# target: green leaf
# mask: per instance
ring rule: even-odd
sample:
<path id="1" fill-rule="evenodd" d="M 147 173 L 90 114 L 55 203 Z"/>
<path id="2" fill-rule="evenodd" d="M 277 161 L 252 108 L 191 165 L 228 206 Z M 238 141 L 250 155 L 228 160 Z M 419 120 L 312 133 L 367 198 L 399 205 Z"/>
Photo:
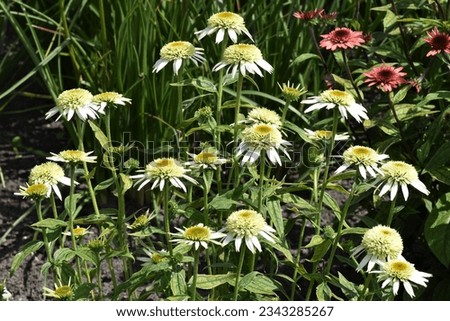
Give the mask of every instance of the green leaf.
<path id="1" fill-rule="evenodd" d="M 359 235 L 363 234 L 368 230 L 367 228 L 355 227 L 350 227 L 352 228 L 347 228 L 342 231 L 342 235 L 353 234 L 359 234 Z"/>
<path id="2" fill-rule="evenodd" d="M 393 104 L 397 104 L 401 102 L 406 96 L 408 91 L 411 88 L 408 86 L 404 86 L 393 96 L 392 101 Z"/>
<path id="3" fill-rule="evenodd" d="M 442 196 L 437 202 L 435 206 L 432 210 L 425 223 L 425 238 L 430 248 L 439 261 L 448 268 L 450 265 L 450 192 Z"/>
<path id="4" fill-rule="evenodd" d="M 34 227 L 55 229 L 59 227 L 63 227 L 67 226 L 67 223 L 64 221 L 57 219 L 52 218 L 48 218 L 38 222 L 37 222 L 31 225 Z"/>
<path id="5" fill-rule="evenodd" d="M 275 282 L 271 279 L 267 277 L 256 271 L 252 271 L 243 277 L 242 278 L 239 283 L 239 289 L 244 289 L 248 291 L 253 293 L 271 295 L 275 295 L 274 291 L 278 288 Z"/>
<path id="6" fill-rule="evenodd" d="M 78 247 L 76 251 L 75 250 L 75 254 L 83 260 L 86 261 L 90 262 L 96 265 L 98 265 L 98 258 L 95 252 L 90 249 L 91 248 L 85 247 Z"/>
<path id="7" fill-rule="evenodd" d="M 386 10 L 386 14 L 383 20 L 383 24 L 384 28 L 385 31 L 395 24 L 397 21 L 397 17 L 394 12 L 393 12 L 390 10 Z"/>
<path id="8" fill-rule="evenodd" d="M 214 83 L 208 79 L 203 77 L 198 77 L 200 78 L 195 78 L 191 80 L 191 84 L 195 87 L 202 90 L 214 93 L 218 91 L 217 90 L 216 87 Z"/>
<path id="9" fill-rule="evenodd" d="M 332 292 L 330 288 L 326 282 L 323 282 L 317 286 L 316 291 L 316 295 L 319 301 L 330 301 L 332 297 Z"/>
<path id="10" fill-rule="evenodd" d="M 225 274 L 207 275 L 199 274 L 197 277 L 197 282 L 196 287 L 200 289 L 206 289 L 204 290 L 212 289 L 228 282 L 231 283 L 235 280 L 236 276 L 237 275 L 230 273 Z"/>
<path id="11" fill-rule="evenodd" d="M 170 287 L 174 296 L 183 296 L 187 294 L 187 285 L 185 279 L 185 273 L 184 269 L 179 271 L 175 272 L 172 273 L 170 283 Z"/>
<path id="12" fill-rule="evenodd" d="M 221 195 L 217 195 L 210 201 L 209 206 L 210 206 L 216 210 L 230 210 L 237 202 L 233 200 L 228 198 Z"/>
<path id="13" fill-rule="evenodd" d="M 76 301 L 83 300 L 87 300 L 90 296 L 92 290 L 96 288 L 96 285 L 91 283 L 83 283 L 75 288 L 74 291 L 74 300 Z"/>
<path id="14" fill-rule="evenodd" d="M 348 300 L 356 300 L 358 297 L 358 291 L 355 284 L 351 282 L 344 277 L 344 275 L 339 272 L 338 271 L 339 279 L 339 284 L 342 291 L 346 296 Z"/>
<path id="15" fill-rule="evenodd" d="M 132 187 L 133 183 L 132 179 L 127 175 L 122 173 L 120 173 L 120 177 L 123 184 L 122 192 L 123 194 Z"/>
<path id="16" fill-rule="evenodd" d="M 316 54 L 310 53 L 305 53 L 303 54 L 302 54 L 293 60 L 292 64 L 294 65 L 299 64 L 304 61 L 311 59 L 319 59 L 320 61 L 320 57 Z"/>
<path id="17" fill-rule="evenodd" d="M 14 256 L 13 261 L 11 265 L 10 276 L 14 274 L 17 269 L 22 263 L 27 256 L 39 250 L 44 244 L 44 242 L 40 241 L 31 241 L 22 247 L 20 251 Z"/>
<path id="18" fill-rule="evenodd" d="M 303 247 L 305 248 L 309 248 L 317 246 L 323 243 L 324 241 L 324 239 L 319 235 L 314 235 L 311 239 L 309 243 Z"/>
<path id="19" fill-rule="evenodd" d="M 103 190 L 109 188 L 114 182 L 114 178 L 112 177 L 108 179 L 101 182 L 97 185 L 95 186 L 94 190 L 99 191 L 99 190 Z"/>
<path id="20" fill-rule="evenodd" d="M 72 197 L 71 199 L 68 195 L 64 200 L 64 207 L 67 212 L 67 213 L 71 213 L 68 215 L 75 215 L 76 204 L 79 199 L 81 198 L 81 194 L 77 193 L 72 195 Z M 71 200 L 71 204 L 70 202 Z"/>
<path id="21" fill-rule="evenodd" d="M 72 249 L 68 248 L 60 248 L 62 249 L 58 249 L 54 254 L 55 265 L 56 264 L 60 264 L 64 262 L 68 262 L 72 260 L 75 256 L 76 255 L 74 251 Z"/>
<path id="22" fill-rule="evenodd" d="M 107 137 L 103 132 L 95 123 L 90 120 L 88 120 L 88 122 L 90 126 L 93 131 L 96 138 L 102 147 L 106 149 L 109 147 L 110 143 Z"/>
<path id="23" fill-rule="evenodd" d="M 317 262 L 323 259 L 331 245 L 332 241 L 329 239 L 327 239 L 315 247 L 314 253 L 312 259 L 311 257 L 311 262 Z"/>
<path id="24" fill-rule="evenodd" d="M 446 167 L 444 167 L 442 168 L 428 171 L 433 177 L 434 178 L 439 181 L 448 185 L 450 185 L 450 168 Z"/>
<path id="25" fill-rule="evenodd" d="M 268 213 L 274 226 L 277 233 L 280 237 L 282 239 L 284 239 L 285 232 L 284 231 L 284 225 L 282 213 L 283 212 L 278 198 L 272 197 L 266 203 Z"/>
<path id="26" fill-rule="evenodd" d="M 446 165 L 450 164 L 450 142 L 446 142 L 442 144 L 441 144 L 439 148 L 434 154 L 429 161 L 425 166 L 425 170 L 430 170 L 437 169 Z"/>

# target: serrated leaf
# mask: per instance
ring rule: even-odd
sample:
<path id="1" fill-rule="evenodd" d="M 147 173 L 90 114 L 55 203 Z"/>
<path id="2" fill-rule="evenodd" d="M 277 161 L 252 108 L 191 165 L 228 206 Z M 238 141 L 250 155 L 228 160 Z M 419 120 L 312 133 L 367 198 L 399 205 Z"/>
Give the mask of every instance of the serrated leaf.
<path id="1" fill-rule="evenodd" d="M 355 227 L 350 227 L 352 228 L 347 228 L 343 230 L 341 234 L 343 235 L 352 234 L 363 234 L 368 230 L 367 228 Z"/>
<path id="2" fill-rule="evenodd" d="M 314 253 L 312 259 L 311 257 L 311 262 L 317 262 L 323 259 L 331 245 L 331 240 L 327 239 L 325 240 L 314 248 Z"/>
<path id="3" fill-rule="evenodd" d="M 90 249 L 91 248 L 85 247 L 78 247 L 76 251 L 75 252 L 76 256 L 77 256 L 83 260 L 86 261 L 90 262 L 96 265 L 98 265 L 98 258 L 95 252 Z"/>
<path id="4" fill-rule="evenodd" d="M 99 191 L 99 190 L 103 190 L 109 188 L 114 182 L 114 181 L 113 177 L 112 177 L 108 179 L 99 183 L 99 184 L 95 186 L 94 190 Z"/>
<path id="5" fill-rule="evenodd" d="M 14 256 L 11 266 L 10 272 L 10 276 L 12 276 L 28 255 L 29 255 L 39 250 L 44 244 L 44 242 L 40 241 L 31 241 L 22 247 L 20 251 Z"/>
<path id="6" fill-rule="evenodd" d="M 444 168 L 436 169 L 428 171 L 433 177 L 434 178 L 439 181 L 446 184 L 446 185 L 450 185 L 450 168 L 446 167 L 442 167 Z"/>
<path id="7" fill-rule="evenodd" d="M 353 300 L 357 299 L 358 295 L 358 291 L 356 288 L 355 284 L 346 279 L 345 277 L 342 273 L 338 272 L 339 277 L 339 281 L 340 287 L 342 291 L 346 296 L 348 300 Z"/>
<path id="8" fill-rule="evenodd" d="M 96 285 L 91 283 L 83 283 L 75 288 L 74 291 L 74 300 L 76 301 L 83 300 L 87 300 L 90 296 L 92 290 L 96 288 Z"/>
<path id="9" fill-rule="evenodd" d="M 425 223 L 425 227 L 424 231 L 426 240 L 430 248 L 439 261 L 447 268 L 450 266 L 450 193 L 446 193 L 437 201 L 435 206 L 432 210 Z"/>
<path id="10" fill-rule="evenodd" d="M 209 206 L 217 210 L 228 210 L 232 208 L 237 202 L 233 200 L 223 196 L 219 195 L 217 195 L 210 201 Z"/>
<path id="11" fill-rule="evenodd" d="M 64 221 L 57 219 L 52 218 L 48 218 L 41 221 L 32 224 L 33 227 L 42 228 L 46 228 L 55 229 L 59 227 L 63 227 L 67 226 L 67 223 Z"/>
<path id="12" fill-rule="evenodd" d="M 226 273 L 228 274 L 205 275 L 199 274 L 197 277 L 197 282 L 196 287 L 200 289 L 206 289 L 204 290 L 212 289 L 228 282 L 232 283 L 235 279 L 237 275 L 230 273 Z"/>
<path id="13" fill-rule="evenodd" d="M 305 53 L 303 54 L 302 54 L 296 58 L 294 60 L 292 63 L 293 65 L 298 64 L 299 64 L 304 61 L 311 59 L 319 59 L 320 61 L 320 57 L 316 54 L 310 53 Z"/>

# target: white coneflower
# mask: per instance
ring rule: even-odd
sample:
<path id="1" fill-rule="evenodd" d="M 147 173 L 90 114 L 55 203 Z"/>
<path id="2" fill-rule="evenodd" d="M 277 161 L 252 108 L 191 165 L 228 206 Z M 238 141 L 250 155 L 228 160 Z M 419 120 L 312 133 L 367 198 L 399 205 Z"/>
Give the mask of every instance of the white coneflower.
<path id="1" fill-rule="evenodd" d="M 77 150 L 64 150 L 57 154 L 51 152 L 52 156 L 46 158 L 49 160 L 57 162 L 71 163 L 73 164 L 85 162 L 88 163 L 95 163 L 97 158 L 97 156 L 88 156 L 94 152 L 92 151 L 87 153 L 83 151 Z"/>
<path id="2" fill-rule="evenodd" d="M 236 44 L 230 46 L 226 48 L 224 52 L 222 61 L 217 64 L 213 67 L 213 71 L 217 71 L 229 65 L 227 72 L 228 74 L 231 68 L 231 76 L 235 78 L 238 69 L 242 75 L 245 76 L 247 72 L 253 74 L 257 74 L 261 77 L 263 77 L 260 67 L 270 73 L 272 74 L 273 68 L 268 62 L 263 59 L 261 51 L 255 46 L 250 44 Z"/>
<path id="3" fill-rule="evenodd" d="M 255 124 L 243 130 L 242 135 L 242 140 L 238 147 L 238 150 L 236 156 L 238 157 L 244 153 L 241 164 L 249 163 L 252 164 L 259 158 L 262 151 L 264 151 L 272 164 L 277 165 L 275 164 L 282 165 L 278 150 L 284 151 L 283 152 L 289 160 L 291 158 L 285 148 L 291 144 L 289 142 L 282 139 L 282 134 L 275 126 L 267 124 Z"/>
<path id="4" fill-rule="evenodd" d="M 78 226 L 74 228 L 73 229 L 73 236 L 76 238 L 80 238 L 88 234 L 89 234 L 93 233 L 89 231 L 89 227 L 87 228 L 82 227 Z M 67 231 L 62 233 L 63 235 L 70 236 L 72 235 L 71 231 Z"/>
<path id="5" fill-rule="evenodd" d="M 325 90 L 322 94 L 304 100 L 300 103 L 307 104 L 313 104 L 304 111 L 306 113 L 313 111 L 325 108 L 329 110 L 337 107 L 341 115 L 347 120 L 349 114 L 359 122 L 362 122 L 363 119 L 368 119 L 367 110 L 361 105 L 355 102 L 354 97 L 350 94 L 344 91 L 336 90 Z"/>
<path id="6" fill-rule="evenodd" d="M 371 148 L 363 146 L 352 146 L 346 150 L 343 154 L 344 164 L 339 167 L 336 171 L 336 173 L 340 173 L 347 169 L 351 165 L 357 166 L 359 172 L 365 180 L 367 176 L 366 171 L 374 178 L 377 174 L 374 172 L 382 173 L 378 167 L 378 163 L 383 160 L 390 157 L 385 154 L 379 154 Z"/>
<path id="7" fill-rule="evenodd" d="M 213 15 L 208 19 L 206 28 L 202 30 L 195 32 L 198 36 L 199 40 L 206 36 L 215 33 L 217 30 L 215 41 L 217 44 L 223 41 L 225 34 L 228 34 L 229 38 L 235 43 L 237 42 L 237 36 L 243 33 L 253 41 L 254 41 L 251 35 L 245 25 L 244 19 L 240 15 L 230 12 L 221 12 Z"/>
<path id="8" fill-rule="evenodd" d="M 386 262 L 380 262 L 380 270 L 371 272 L 379 274 L 378 280 L 383 282 L 381 286 L 383 289 L 388 285 L 392 286 L 393 294 L 397 295 L 401 283 L 402 283 L 406 291 L 412 299 L 415 295 L 411 282 L 422 286 L 426 287 L 429 280 L 426 278 L 432 277 L 432 274 L 427 273 L 416 270 L 413 264 L 404 259 L 401 255 L 398 258 L 389 260 Z"/>
<path id="9" fill-rule="evenodd" d="M 74 295 L 74 293 L 72 285 L 70 283 L 70 279 L 67 285 L 63 285 L 61 281 L 59 284 L 55 283 L 54 285 L 55 289 L 53 290 L 49 288 L 43 287 L 44 292 L 44 296 L 49 297 L 51 297 L 61 301 L 69 301 L 73 299 Z"/>
<path id="10" fill-rule="evenodd" d="M 203 56 L 203 49 L 201 48 L 194 47 L 194 45 L 189 42 L 185 41 L 175 41 L 164 45 L 160 51 L 160 59 L 154 64 L 152 72 L 158 72 L 168 64 L 168 63 L 173 61 L 173 70 L 175 75 L 178 75 L 178 72 L 182 64 L 183 60 L 189 59 L 197 66 L 205 61 L 205 59 Z"/>
<path id="11" fill-rule="evenodd" d="M 116 92 L 104 92 L 99 94 L 98 94 L 93 97 L 93 101 L 99 104 L 103 108 L 104 108 L 108 105 L 120 105 L 124 106 L 128 103 L 129 104 L 131 104 L 131 99 L 129 98 L 124 97 L 123 94 L 120 94 Z"/>
<path id="12" fill-rule="evenodd" d="M 239 253 L 241 246 L 243 240 L 248 248 L 254 254 L 257 249 L 260 253 L 262 251 L 258 236 L 262 237 L 271 243 L 275 243 L 276 238 L 274 234 L 275 230 L 270 226 L 266 222 L 261 214 L 252 210 L 239 210 L 230 214 L 226 221 L 225 227 L 218 232 L 226 232 L 227 234 L 223 242 L 224 246 L 233 241 L 235 242 L 235 250 Z"/>
<path id="13" fill-rule="evenodd" d="M 34 200 L 46 198 L 50 197 L 51 189 L 48 185 L 42 183 L 38 183 L 30 185 L 28 183 L 25 187 L 20 185 L 19 189 L 20 191 L 13 194 L 19 196 L 23 196 L 23 198 L 29 198 Z"/>
<path id="14" fill-rule="evenodd" d="M 292 84 L 291 85 L 289 81 L 288 82 L 281 85 L 278 83 L 278 85 L 282 92 L 282 94 L 286 100 L 293 101 L 297 101 L 306 91 L 303 87 L 302 89 L 300 83 L 296 86 Z"/>
<path id="15" fill-rule="evenodd" d="M 0 283 L 0 301 L 9 301 L 10 298 L 11 300 L 12 295 L 7 289 L 5 284 L 4 283 Z"/>
<path id="16" fill-rule="evenodd" d="M 99 117 L 98 113 L 104 114 L 103 108 L 98 104 L 93 101 L 93 96 L 87 89 L 76 88 L 64 91 L 59 95 L 56 102 L 56 106 L 49 110 L 46 114 L 45 120 L 53 116 L 58 113 L 60 113 L 56 120 L 59 120 L 61 116 L 64 116 L 69 122 L 75 114 L 83 121 L 84 121 L 90 118 L 95 119 Z"/>
<path id="17" fill-rule="evenodd" d="M 167 180 L 176 187 L 181 189 L 186 192 L 186 187 L 181 180 L 181 178 L 185 179 L 189 181 L 194 184 L 198 184 L 196 180 L 185 174 L 191 170 L 185 168 L 172 158 L 159 158 L 148 164 L 144 170 L 137 170 L 143 173 L 129 177 L 138 179 L 135 184 L 139 185 L 138 190 L 139 190 L 149 182 L 153 181 L 152 190 L 158 185 L 161 191 L 164 187 Z"/>
<path id="18" fill-rule="evenodd" d="M 268 109 L 264 107 L 257 107 L 252 109 L 251 109 L 247 116 L 247 121 L 252 124 L 268 124 L 276 127 L 279 128 L 282 126 L 281 118 L 275 111 Z"/>
<path id="19" fill-rule="evenodd" d="M 390 190 L 390 199 L 393 200 L 397 194 L 400 185 L 405 201 L 408 199 L 409 195 L 408 185 L 411 185 L 418 190 L 428 196 L 429 192 L 423 182 L 419 180 L 417 171 L 413 166 L 407 163 L 400 161 L 389 161 L 382 165 L 381 168 L 383 175 L 381 178 L 382 182 L 378 187 L 383 186 L 380 191 L 379 195 L 382 196 Z"/>
<path id="20" fill-rule="evenodd" d="M 317 130 L 313 131 L 309 129 L 303 128 L 306 133 L 309 139 L 313 141 L 328 141 L 332 138 L 333 132 L 328 130 Z M 334 138 L 335 141 L 348 140 L 350 136 L 346 133 L 341 133 L 343 134 L 336 134 Z"/>
<path id="21" fill-rule="evenodd" d="M 367 270 L 371 271 L 377 262 L 398 257 L 403 252 L 403 242 L 399 233 L 394 229 L 387 226 L 378 225 L 365 232 L 360 245 L 353 249 L 352 254 L 355 257 L 365 250 L 366 254 L 357 267 L 357 271 L 359 271 L 367 265 Z"/>
<path id="22" fill-rule="evenodd" d="M 64 172 L 63 168 L 59 165 L 53 162 L 47 162 L 42 164 L 34 166 L 30 171 L 29 180 L 29 184 L 44 184 L 48 186 L 53 190 L 60 200 L 62 200 L 61 193 L 57 184 L 61 183 L 65 185 L 70 186 L 71 182 L 70 178 L 64 176 Z M 74 184 L 78 184 L 76 181 Z"/>
<path id="23" fill-rule="evenodd" d="M 227 159 L 221 158 L 218 155 L 218 151 L 213 148 L 206 148 L 199 153 L 195 154 L 188 153 L 188 155 L 192 157 L 193 161 L 186 162 L 186 165 L 196 168 L 208 169 L 209 168 L 217 170 L 217 166 L 224 165 L 227 161 Z"/>
<path id="24" fill-rule="evenodd" d="M 208 242 L 210 242 L 219 245 L 223 245 L 219 242 L 215 240 L 227 236 L 220 232 L 216 232 L 212 231 L 209 227 L 205 226 L 201 223 L 194 226 L 182 229 L 176 227 L 174 228 L 180 232 L 178 233 L 174 233 L 174 239 L 171 241 L 177 243 L 182 243 L 194 246 L 195 250 L 199 250 L 200 246 L 204 248 L 208 248 Z"/>

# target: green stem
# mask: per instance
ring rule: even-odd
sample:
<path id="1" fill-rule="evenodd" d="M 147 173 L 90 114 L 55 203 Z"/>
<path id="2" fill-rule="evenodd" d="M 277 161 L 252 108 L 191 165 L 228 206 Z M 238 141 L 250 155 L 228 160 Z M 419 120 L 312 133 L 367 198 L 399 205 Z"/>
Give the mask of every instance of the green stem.
<path id="1" fill-rule="evenodd" d="M 166 239 L 169 252 L 169 253 L 172 258 L 173 252 L 170 231 L 170 222 L 169 201 L 169 189 L 170 187 L 167 181 L 163 189 L 163 200 L 164 220 L 164 226 Z"/>
<path id="2" fill-rule="evenodd" d="M 345 50 L 341 50 L 342 55 L 344 64 L 344 67 L 348 76 L 355 91 L 357 95 L 360 102 L 361 103 L 363 103 L 363 99 L 359 89 L 355 82 L 350 69 L 348 62 L 348 59 Z"/>
<path id="3" fill-rule="evenodd" d="M 266 155 L 265 151 L 262 151 L 260 158 L 260 164 L 259 183 L 258 203 L 258 212 L 261 213 L 263 205 L 263 199 L 264 183 L 265 171 Z"/>
<path id="4" fill-rule="evenodd" d="M 239 289 L 239 285 L 240 277 L 243 265 L 246 249 L 246 245 L 244 241 L 241 245 L 241 249 L 239 261 L 236 273 L 236 277 L 234 289 L 233 300 L 236 301 L 237 301 Z"/>
<path id="5" fill-rule="evenodd" d="M 297 284 L 298 278 L 297 280 L 298 272 L 298 268 L 300 261 L 301 255 L 301 251 L 304 234 L 306 227 L 306 219 L 304 218 L 302 223 L 297 245 L 297 254 L 296 256 L 294 268 L 295 268 L 294 273 L 292 278 L 294 282 L 293 283 L 291 289 L 290 301 L 294 301 L 296 288 L 297 288 Z"/>
<path id="6" fill-rule="evenodd" d="M 70 165 L 70 182 L 71 182 L 69 194 L 69 228 L 73 250 L 76 252 L 77 250 L 77 244 L 76 237 L 74 231 L 75 208 L 74 204 L 73 203 L 73 198 L 75 183 L 75 167 L 74 165 Z M 75 260 L 76 265 L 77 269 L 77 274 L 76 276 L 79 283 L 81 284 L 82 280 L 82 270 L 80 260 L 81 259 L 77 256 Z"/>
<path id="7" fill-rule="evenodd" d="M 183 87 L 181 86 L 182 82 L 182 70 L 180 67 L 177 77 L 178 84 L 177 89 L 177 102 L 176 121 L 176 126 L 179 130 L 180 129 L 179 127 L 181 124 L 183 120 L 183 103 L 182 105 L 183 99 L 182 95 Z"/>
<path id="8" fill-rule="evenodd" d="M 191 297 L 192 301 L 196 301 L 196 296 L 197 292 L 196 288 L 198 272 L 199 258 L 199 251 L 194 249 L 193 250 L 194 254 L 193 271 L 192 283 L 191 288 L 192 292 Z"/>
<path id="9" fill-rule="evenodd" d="M 395 207 L 397 196 L 391 201 L 388 217 L 387 222 L 387 226 L 391 226 L 393 219 L 393 218 L 395 211 Z"/>
<path id="10" fill-rule="evenodd" d="M 349 208 L 353 201 L 354 196 L 356 191 L 358 175 L 358 170 L 355 175 L 355 179 L 352 186 L 349 197 L 348 198 L 345 203 L 343 211 L 341 212 L 341 216 L 339 220 L 338 226 L 334 240 L 332 245 L 330 254 L 325 271 L 325 275 L 328 275 L 331 269 L 334 258 L 339 242 L 341 235 L 342 237 L 342 232 L 343 228 Z"/>
<path id="11" fill-rule="evenodd" d="M 286 99 L 285 105 L 284 105 L 282 113 L 281 123 L 284 124 L 285 122 L 286 117 L 291 101 L 290 99 Z"/>
<path id="12" fill-rule="evenodd" d="M 49 241 L 48 239 L 47 232 L 45 227 L 42 227 L 41 232 L 42 230 L 42 235 L 44 243 L 44 247 L 46 252 L 47 259 L 50 263 L 52 267 L 54 280 L 56 280 L 56 273 L 55 266 L 54 266 L 52 254 Z M 42 207 L 42 199 L 37 199 L 36 202 L 36 212 L 39 222 L 43 222 Z M 46 284 L 43 285 L 46 286 Z"/>
<path id="13" fill-rule="evenodd" d="M 239 163 L 238 159 L 234 156 L 237 151 L 238 144 L 239 126 L 239 118 L 241 102 L 241 96 L 243 81 L 243 74 L 239 73 L 237 85 L 236 98 L 236 103 L 234 119 L 234 123 L 233 146 L 233 152 L 232 150 L 233 158 L 233 163 L 234 179 L 235 187 L 237 187 L 239 183 L 240 174 L 240 170 Z"/>

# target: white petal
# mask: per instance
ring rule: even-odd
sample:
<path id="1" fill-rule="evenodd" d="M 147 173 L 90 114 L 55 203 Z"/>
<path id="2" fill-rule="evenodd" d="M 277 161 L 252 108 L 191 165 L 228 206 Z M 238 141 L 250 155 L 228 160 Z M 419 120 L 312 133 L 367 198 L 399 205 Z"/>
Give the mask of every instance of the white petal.
<path id="1" fill-rule="evenodd" d="M 405 201 L 407 200 L 409 196 L 409 192 L 408 187 L 406 183 L 402 183 L 400 184 L 401 186 L 402 191 Z"/>
<path id="2" fill-rule="evenodd" d="M 236 237 L 235 242 L 235 248 L 236 252 L 239 252 L 241 247 L 242 241 L 242 237 Z"/>
<path id="3" fill-rule="evenodd" d="M 395 280 L 393 284 L 393 291 L 394 295 L 397 295 L 399 289 L 400 283 L 398 280 Z"/>
<path id="4" fill-rule="evenodd" d="M 173 66 L 173 70 L 176 76 L 177 74 L 178 76 L 178 72 L 182 64 L 182 59 L 180 58 L 175 60 L 174 59 Z"/>
<path id="5" fill-rule="evenodd" d="M 367 178 L 366 171 L 366 169 L 364 165 L 360 165 L 359 164 L 358 169 L 362 177 L 365 179 Z"/>
<path id="6" fill-rule="evenodd" d="M 230 38 L 233 42 L 234 43 L 238 42 L 237 41 L 237 35 L 235 31 L 235 30 L 230 28 L 229 30 L 228 28 L 228 34 Z M 217 41 L 216 42 L 217 44 Z"/>
<path id="7" fill-rule="evenodd" d="M 390 193 L 390 200 L 392 201 L 396 197 L 398 190 L 398 184 L 397 182 L 393 182 Z"/>
<path id="8" fill-rule="evenodd" d="M 252 240 L 252 237 L 245 237 L 245 242 L 248 249 L 253 253 L 255 253 L 255 249 L 254 244 Z"/>
<path id="9" fill-rule="evenodd" d="M 392 185 L 392 182 L 388 181 L 388 183 L 387 181 L 383 187 L 382 187 L 380 192 L 379 195 L 380 197 L 387 193 L 390 189 Z"/>
<path id="10" fill-rule="evenodd" d="M 426 195 L 430 195 L 428 194 L 430 193 L 424 184 L 418 178 L 417 180 L 411 181 L 410 184 L 418 190 Z"/>
<path id="11" fill-rule="evenodd" d="M 403 281 L 403 285 L 406 291 L 410 296 L 412 298 L 414 298 L 415 294 L 414 295 L 414 291 L 411 285 L 408 281 Z"/>
<path id="12" fill-rule="evenodd" d="M 215 42 L 217 44 L 223 41 L 225 32 L 226 31 L 222 28 L 220 28 L 217 33 L 216 35 Z"/>

